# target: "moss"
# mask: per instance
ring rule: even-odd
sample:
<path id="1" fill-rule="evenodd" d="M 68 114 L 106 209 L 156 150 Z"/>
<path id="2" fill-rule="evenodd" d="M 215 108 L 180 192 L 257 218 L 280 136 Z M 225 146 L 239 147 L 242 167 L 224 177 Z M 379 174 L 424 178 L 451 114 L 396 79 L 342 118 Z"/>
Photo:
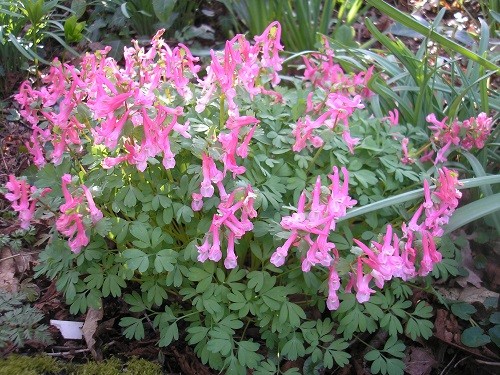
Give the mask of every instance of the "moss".
<path id="1" fill-rule="evenodd" d="M 133 358 L 127 362 L 125 374 L 130 375 L 161 375 L 162 373 L 161 367 L 157 364 L 144 359 Z"/>
<path id="2" fill-rule="evenodd" d="M 120 361 L 116 358 L 112 358 L 101 362 L 89 362 L 85 364 L 78 366 L 72 374 L 75 375 L 122 375 L 122 365 Z"/>
<path id="3" fill-rule="evenodd" d="M 0 375 L 44 375 L 59 374 L 65 367 L 58 361 L 51 357 L 43 355 L 39 355 L 31 357 L 16 355 L 12 355 L 7 358 L 0 361 Z"/>
<path id="4" fill-rule="evenodd" d="M 92 361 L 82 365 L 72 364 L 65 364 L 49 356 L 43 355 L 39 355 L 32 357 L 17 355 L 11 355 L 5 359 L 0 359 L 0 375 L 57 375 L 61 374 L 76 375 L 119 375 L 123 374 L 128 375 L 162 375 L 162 371 L 160 365 L 144 359 L 134 358 L 130 359 L 126 364 L 122 364 L 119 359 L 113 358 L 100 362 Z"/>

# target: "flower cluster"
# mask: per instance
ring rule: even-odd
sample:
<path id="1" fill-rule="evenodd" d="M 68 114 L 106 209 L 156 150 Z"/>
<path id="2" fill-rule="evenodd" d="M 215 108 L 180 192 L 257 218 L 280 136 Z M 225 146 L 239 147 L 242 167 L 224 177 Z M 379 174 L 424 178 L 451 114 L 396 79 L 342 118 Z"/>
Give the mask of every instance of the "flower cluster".
<path id="1" fill-rule="evenodd" d="M 172 231 L 172 240 L 184 245 L 195 236 L 203 236 L 198 252 L 198 261 L 220 261 L 224 256 L 224 267 L 231 269 L 244 262 L 236 256 L 235 245 L 254 228 L 253 220 L 259 211 L 260 224 L 280 220 L 281 210 L 293 189 L 284 185 L 307 182 L 311 168 L 321 167 L 331 181 L 327 186 L 319 175 L 310 194 L 301 186 L 292 193 L 299 195 L 296 213 L 281 217 L 280 225 L 289 235 L 283 245 L 276 248 L 269 261 L 278 268 L 284 265 L 292 249 L 297 249 L 303 273 L 320 266 L 329 270 L 327 307 L 332 310 L 339 307 L 338 292 L 342 287 L 338 250 L 330 237 L 340 219 L 358 202 L 348 195 L 349 174 L 346 168 L 331 167 L 335 159 L 343 161 L 341 156 L 333 155 L 329 160 L 308 156 L 309 148 L 321 148 L 328 140 L 327 132 L 337 133 L 344 141 L 343 153 L 352 152 L 360 140 L 351 135 L 349 125 L 355 111 L 364 108 L 363 100 L 372 95 L 366 86 L 373 70 L 355 74 L 344 74 L 325 38 L 324 51 L 304 58 L 305 70 L 301 89 L 293 92 L 278 87 L 283 60 L 279 54 L 283 48 L 280 42 L 281 26 L 275 21 L 251 43 L 241 34 L 226 42 L 224 51 L 210 53 L 212 58 L 204 76 L 199 75 L 201 67 L 185 45 L 169 48 L 161 38 L 163 31 L 157 32 L 148 50 L 135 43 L 125 50 L 123 67 L 108 56 L 109 48 L 85 56 L 79 69 L 56 60 L 42 81 L 46 86 L 36 90 L 26 81 L 16 96 L 23 117 L 31 124 L 33 131 L 28 147 L 36 166 L 41 169 L 48 163 L 65 168 L 61 181 L 64 203 L 54 196 L 51 209 L 56 214 L 55 227 L 74 253 L 79 253 L 104 228 L 118 248 L 131 250 L 131 241 L 123 229 L 138 220 L 148 229 Z M 433 239 L 443 234 L 443 227 L 458 204 L 457 177 L 455 173 L 442 168 L 434 190 L 424 181 L 425 200 L 408 224 L 403 223 L 401 235 L 389 224 L 382 239 L 366 244 L 354 239 L 359 255 L 344 285 L 346 293 L 355 290 L 359 302 L 366 302 L 374 292 L 373 283 L 380 288 L 394 277 L 405 279 L 427 274 L 441 258 Z M 443 151 L 436 160 L 444 160 L 444 153 L 452 144 L 466 148 L 480 147 L 491 130 L 492 121 L 482 114 L 477 118 L 447 126 L 432 115 L 427 118 Z M 39 193 L 25 182 L 10 176 L 6 197 L 20 214 L 21 226 L 27 228 L 35 212 Z M 100 186 L 105 192 L 100 207 L 104 207 L 105 199 L 114 199 L 107 222 L 97 225 L 104 216 L 87 185 Z M 401 135 L 402 163 L 413 164 L 408 148 L 409 139 Z M 212 219 L 208 232 L 198 233 L 200 226 L 188 227 L 191 220 L 201 223 L 205 214 Z M 272 108 L 266 112 L 253 103 L 278 104 L 284 112 L 274 116 Z M 291 101 L 301 95 L 305 103 L 305 112 L 291 115 L 284 111 L 304 110 Z M 392 125 L 398 125 L 399 113 L 395 108 L 386 119 Z M 299 156 L 303 169 L 300 178 L 292 174 Z M 165 210 L 162 215 L 152 214 L 160 203 Z M 85 156 L 89 164 L 73 162 Z M 78 186 L 70 173 L 80 175 Z M 266 186 L 268 176 L 277 178 Z M 117 200 L 131 195 L 127 203 Z M 177 219 L 169 228 L 174 213 Z"/>
<path id="2" fill-rule="evenodd" d="M 493 119 L 484 113 L 480 113 L 477 117 L 468 119 L 461 122 L 455 119 L 451 124 L 447 124 L 448 118 L 446 117 L 440 121 L 436 118 L 435 114 L 429 114 L 426 118 L 427 122 L 433 125 L 428 127 L 433 133 L 432 140 L 439 148 L 436 157 L 435 163 L 441 163 L 446 161 L 446 155 L 449 149 L 453 145 L 459 147 L 465 150 L 471 150 L 472 148 L 483 149 L 486 140 L 490 134 L 492 129 Z"/>
<path id="3" fill-rule="evenodd" d="M 349 293 L 355 288 L 358 302 L 366 302 L 375 291 L 370 285 L 372 279 L 377 287 L 383 288 L 385 282 L 395 277 L 407 280 L 418 275 L 425 276 L 432 270 L 434 264 L 441 261 L 441 254 L 436 250 L 435 237 L 443 236 L 443 226 L 448 223 L 449 218 L 458 205 L 461 194 L 457 189 L 458 183 L 456 172 L 441 168 L 435 190 L 431 192 L 428 182 L 424 181 L 425 200 L 419 207 L 408 224 L 403 223 L 402 227 L 403 235 L 400 239 L 391 226 L 387 225 L 383 243 L 372 241 L 369 247 L 355 238 L 354 241 L 363 253 L 357 259 L 356 269 L 352 272 L 344 291 Z M 309 272 L 312 266 L 321 265 L 329 268 L 327 307 L 331 310 L 337 309 L 339 305 L 337 293 L 341 286 L 341 282 L 336 266 L 338 254 L 334 243 L 328 241 L 328 236 L 335 228 L 335 221 L 346 214 L 346 209 L 353 207 L 357 202 L 348 196 L 348 171 L 343 167 L 344 183 L 340 187 L 338 171 L 335 167 L 333 173 L 329 177 L 332 181 L 327 197 L 322 202 L 321 181 L 318 176 L 312 195 L 312 201 L 306 206 L 306 195 L 303 191 L 298 203 L 297 212 L 282 219 L 281 227 L 290 232 L 290 236 L 274 253 L 271 258 L 271 263 L 278 267 L 284 264 L 291 246 L 308 249 L 302 256 L 302 271 Z M 425 218 L 421 218 L 425 212 Z"/>
<path id="4" fill-rule="evenodd" d="M 373 279 L 378 288 L 383 288 L 385 282 L 395 277 L 407 280 L 416 276 L 424 276 L 433 270 L 433 265 L 441 261 L 442 255 L 436 250 L 435 237 L 443 236 L 443 226 L 448 223 L 449 218 L 456 208 L 461 194 L 457 189 L 459 185 L 456 172 L 443 168 L 439 170 L 439 175 L 435 189 L 431 192 L 428 182 L 424 181 L 425 200 L 416 211 L 408 224 L 403 222 L 402 227 L 403 235 L 400 239 L 391 226 L 387 224 L 386 233 L 381 244 L 372 240 L 370 248 L 355 238 L 354 240 L 364 254 L 358 258 L 356 272 L 352 274 L 345 290 L 349 293 L 354 286 L 356 290 L 356 298 L 360 303 L 368 301 L 370 297 L 375 291 L 369 287 L 369 282 Z M 364 265 L 368 268 L 368 272 L 364 273 Z"/>
<path id="5" fill-rule="evenodd" d="M 235 99 L 237 94 L 236 87 L 242 87 L 252 98 L 259 93 L 273 96 L 280 101 L 281 97 L 277 92 L 265 89 L 259 80 L 263 79 L 263 72 L 269 71 L 270 75 L 269 79 L 273 85 L 277 85 L 280 80 L 278 73 L 282 68 L 282 59 L 278 53 L 284 49 L 280 43 L 281 25 L 277 22 L 272 22 L 265 30 L 263 34 L 254 38 L 256 43 L 252 45 L 243 35 L 239 34 L 232 39 L 227 41 L 222 55 L 217 55 L 212 49 L 211 54 L 212 59 L 204 79 L 200 83 L 203 91 L 197 100 L 196 111 L 201 113 L 212 100 L 222 94 L 227 102 L 229 116 L 239 117 L 239 109 Z"/>
<path id="6" fill-rule="evenodd" d="M 328 240 L 329 233 L 335 229 L 337 220 L 346 214 L 346 210 L 353 207 L 357 202 L 348 195 L 348 184 L 349 176 L 345 167 L 340 168 L 345 179 L 341 185 L 340 181 L 338 167 L 333 167 L 333 174 L 329 175 L 331 183 L 328 189 L 328 194 L 322 194 L 321 176 L 317 177 L 310 202 L 306 204 L 306 191 L 302 193 L 298 202 L 297 211 L 290 216 L 283 217 L 281 221 L 282 228 L 290 232 L 290 236 L 282 246 L 278 248 L 271 257 L 271 263 L 278 267 L 283 265 L 291 247 L 306 248 L 305 254 L 301 254 L 302 262 L 302 268 L 303 272 L 309 272 L 313 266 L 320 265 L 330 267 L 331 273 L 329 280 L 331 284 L 330 291 L 327 303 L 330 308 L 336 308 L 338 301 L 335 291 L 335 286 L 340 287 L 334 264 L 338 260 L 339 256 L 334 244 Z"/>
<path id="7" fill-rule="evenodd" d="M 231 269 L 237 267 L 237 257 L 234 250 L 235 246 L 235 240 L 240 238 L 247 232 L 253 230 L 253 224 L 249 219 L 257 217 L 257 213 L 253 207 L 255 195 L 249 185 L 246 189 L 240 188 L 236 189 L 224 200 L 218 205 L 218 213 L 213 216 L 212 222 L 208 233 L 205 237 L 203 244 L 197 247 L 199 252 L 198 259 L 201 263 L 208 259 L 217 262 L 222 258 L 221 245 L 221 239 L 226 233 L 226 256 L 224 264 L 227 269 Z M 240 219 L 235 215 L 239 213 Z"/>
<path id="8" fill-rule="evenodd" d="M 343 140 L 352 154 L 354 147 L 359 142 L 359 138 L 353 138 L 350 133 L 348 119 L 356 109 L 365 108 L 361 102 L 363 98 L 369 97 L 371 94 L 366 85 L 372 74 L 372 69 L 355 75 L 346 75 L 341 66 L 333 61 L 334 54 L 326 39 L 324 39 L 325 50 L 324 54 L 313 54 L 311 58 L 304 57 L 305 68 L 304 75 L 304 80 L 310 83 L 310 90 L 307 99 L 306 115 L 298 120 L 293 131 L 295 138 L 294 151 L 298 152 L 305 148 L 309 142 L 313 147 L 318 148 L 322 146 L 324 142 L 322 138 L 316 134 L 317 129 L 324 126 L 334 131 L 340 123 Z"/>
<path id="9" fill-rule="evenodd" d="M 68 186 L 72 180 L 71 175 L 66 174 L 62 176 L 62 190 L 65 201 L 60 207 L 61 214 L 56 221 L 56 227 L 59 232 L 68 238 L 68 245 L 73 252 L 78 253 L 84 247 L 88 245 L 89 241 L 84 224 L 82 211 L 86 214 L 90 215 L 91 222 L 95 224 L 103 218 L 102 212 L 96 205 L 90 191 L 85 185 L 81 185 L 87 205 L 84 204 L 84 196 L 75 196 L 70 193 Z"/>
<path id="10" fill-rule="evenodd" d="M 20 226 L 23 229 L 27 229 L 29 226 L 35 212 L 37 199 L 31 196 L 37 191 L 36 187 L 30 185 L 23 179 L 17 180 L 14 175 L 9 175 L 9 180 L 6 184 L 7 189 L 11 192 L 5 194 L 5 198 L 11 202 L 11 208 L 19 214 Z"/>

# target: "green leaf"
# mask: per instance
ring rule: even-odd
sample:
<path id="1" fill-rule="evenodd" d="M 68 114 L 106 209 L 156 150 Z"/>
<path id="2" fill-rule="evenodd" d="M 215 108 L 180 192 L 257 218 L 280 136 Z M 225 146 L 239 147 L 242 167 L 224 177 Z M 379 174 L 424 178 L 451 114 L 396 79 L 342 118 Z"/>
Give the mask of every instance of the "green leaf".
<path id="1" fill-rule="evenodd" d="M 402 358 L 404 357 L 404 351 L 406 347 L 405 347 L 404 343 L 398 340 L 396 336 L 390 336 L 388 340 L 386 342 L 384 346 L 384 351 L 390 354 L 395 357 Z"/>
<path id="2" fill-rule="evenodd" d="M 169 249 L 163 249 L 156 254 L 154 262 L 154 265 L 156 272 L 160 273 L 164 271 L 170 272 L 174 270 L 174 265 L 177 260 L 178 253 L 173 250 Z"/>
<path id="3" fill-rule="evenodd" d="M 282 349 L 281 354 L 291 360 L 294 360 L 305 355 L 305 347 L 304 349 L 303 341 L 298 338 L 296 334 L 294 334 L 291 339 L 286 342 Z"/>
<path id="4" fill-rule="evenodd" d="M 236 330 L 242 328 L 244 324 L 242 321 L 237 318 L 235 314 L 230 314 L 222 319 L 218 324 L 222 326 L 226 327 L 232 330 Z"/>
<path id="5" fill-rule="evenodd" d="M 289 325 L 292 327 L 296 327 L 300 326 L 300 319 L 306 319 L 306 315 L 301 307 L 295 304 L 288 301 L 284 302 L 281 307 L 279 318 L 280 323 Z"/>
<path id="6" fill-rule="evenodd" d="M 257 292 L 259 292 L 262 288 L 264 284 L 264 272 L 258 271 L 251 271 L 247 276 L 248 280 L 249 278 L 248 284 L 247 284 L 249 288 L 253 289 Z"/>
<path id="7" fill-rule="evenodd" d="M 172 341 L 180 339 L 179 338 L 179 334 L 178 327 L 176 322 L 171 323 L 173 324 L 168 325 L 167 329 L 161 329 L 161 326 L 160 329 L 160 340 L 158 344 L 161 347 L 165 347 L 170 345 Z"/>
<path id="8" fill-rule="evenodd" d="M 481 327 L 476 326 L 474 327 L 470 327 L 466 329 L 462 332 L 461 338 L 461 342 L 465 345 L 469 347 L 474 347 L 474 348 L 482 346 L 487 344 L 491 342 L 490 336 L 486 335 Z"/>
<path id="9" fill-rule="evenodd" d="M 210 329 L 206 327 L 200 326 L 192 326 L 187 329 L 188 335 L 188 341 L 191 346 L 200 342 L 207 337 L 207 335 Z"/>
<path id="10" fill-rule="evenodd" d="M 107 297 L 111 294 L 113 297 L 117 297 L 121 296 L 121 288 L 126 288 L 126 283 L 124 279 L 115 274 L 108 274 L 104 280 L 102 287 L 102 291 L 103 297 Z"/>
<path id="11" fill-rule="evenodd" d="M 458 302 L 460 303 L 455 303 L 451 305 L 451 310 L 453 314 L 459 318 L 464 320 L 468 320 L 470 319 L 472 314 L 473 314 L 477 311 L 475 307 L 473 305 L 463 302 Z"/>
<path id="12" fill-rule="evenodd" d="M 260 363 L 253 373 L 255 375 L 274 375 L 278 372 L 277 367 L 275 363 L 271 359 L 267 359 L 267 360 Z"/>
<path id="13" fill-rule="evenodd" d="M 419 319 L 412 317 L 408 321 L 405 328 L 405 332 L 412 340 L 416 340 L 419 337 L 426 339 L 430 338 L 433 334 L 432 330 L 433 328 L 433 324 L 431 321 L 424 319 Z"/>
<path id="14" fill-rule="evenodd" d="M 134 190 L 132 186 L 127 186 L 123 188 L 122 189 L 122 190 L 126 190 L 127 192 L 123 201 L 123 204 L 127 207 L 135 207 L 137 200 Z"/>
<path id="15" fill-rule="evenodd" d="M 328 353 L 331 355 L 338 366 L 343 367 L 348 364 L 351 357 L 350 353 L 345 352 L 349 345 L 345 340 L 340 339 L 332 342 L 327 349 Z"/>
<path id="16" fill-rule="evenodd" d="M 211 299 L 204 299 L 203 302 L 203 306 L 208 313 L 214 315 L 222 312 L 223 310 L 221 306 L 215 300 Z"/>
<path id="17" fill-rule="evenodd" d="M 142 320 L 132 317 L 124 317 L 120 320 L 119 325 L 124 328 L 125 328 L 123 332 L 124 336 L 129 339 L 135 338 L 137 340 L 142 340 L 145 336 L 144 328 Z"/>
<path id="18" fill-rule="evenodd" d="M 130 227 L 130 233 L 137 239 L 145 243 L 150 245 L 150 238 L 146 224 L 143 223 L 138 221 L 135 221 Z"/>
<path id="19" fill-rule="evenodd" d="M 154 302 L 157 306 L 161 306 L 162 305 L 164 300 L 168 299 L 168 295 L 164 287 L 160 286 L 157 282 L 150 285 L 148 286 L 147 291 L 147 300 L 150 302 Z M 142 287 L 141 285 L 141 290 L 145 291 Z M 145 285 L 144 283 L 143 286 Z"/>
<path id="20" fill-rule="evenodd" d="M 142 273 L 146 272 L 149 267 L 149 255 L 138 249 L 128 249 L 123 252 L 123 256 L 126 258 L 126 263 L 128 267 L 132 270 L 137 270 Z"/>
<path id="21" fill-rule="evenodd" d="M 232 340 L 227 338 L 213 338 L 208 341 L 206 346 L 207 350 L 213 353 L 219 353 L 224 356 L 226 356 L 231 352 L 232 348 Z"/>
<path id="22" fill-rule="evenodd" d="M 193 217 L 194 217 L 194 213 L 192 209 L 188 206 L 182 206 L 177 210 L 176 215 L 176 217 L 177 221 L 186 223 L 190 223 Z"/>
<path id="23" fill-rule="evenodd" d="M 380 351 L 378 350 L 372 350 L 365 354 L 364 358 L 368 361 L 373 361 L 380 357 L 381 355 Z"/>
<path id="24" fill-rule="evenodd" d="M 405 364 L 402 360 L 395 358 L 390 358 L 386 360 L 387 372 L 388 375 L 402 375 L 404 374 Z"/>
<path id="25" fill-rule="evenodd" d="M 124 301 L 130 305 L 129 310 L 132 312 L 141 312 L 145 311 L 148 307 L 144 302 L 143 299 L 139 293 L 133 290 L 132 294 L 125 294 L 123 298 L 124 298 Z"/>
<path id="26" fill-rule="evenodd" d="M 237 343 L 238 346 L 237 357 L 240 364 L 245 367 L 255 369 L 263 357 L 259 354 L 257 352 L 259 348 L 259 344 L 252 341 L 241 341 Z"/>
<path id="27" fill-rule="evenodd" d="M 111 230 L 112 226 L 112 223 L 110 218 L 105 217 L 98 221 L 95 226 L 95 229 L 98 234 L 103 237 L 107 237 L 107 236 Z"/>
<path id="28" fill-rule="evenodd" d="M 496 346 L 500 348 L 500 325 L 495 325 L 495 326 L 489 329 L 488 332 L 492 342 L 495 343 Z"/>
<path id="29" fill-rule="evenodd" d="M 156 16 L 161 22 L 166 23 L 167 23 L 172 16 L 173 12 L 176 2 L 176 0 L 152 0 L 152 3 L 154 11 Z"/>

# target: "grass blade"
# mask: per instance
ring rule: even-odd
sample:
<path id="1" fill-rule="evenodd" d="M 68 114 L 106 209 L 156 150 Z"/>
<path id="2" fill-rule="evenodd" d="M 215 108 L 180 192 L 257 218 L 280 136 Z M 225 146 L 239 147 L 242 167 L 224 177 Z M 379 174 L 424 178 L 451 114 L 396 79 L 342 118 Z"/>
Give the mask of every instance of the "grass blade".
<path id="1" fill-rule="evenodd" d="M 500 67 L 490 61 L 449 39 L 439 34 L 418 22 L 410 16 L 402 12 L 381 0 L 367 0 L 368 3 L 373 6 L 386 15 L 405 26 L 410 28 L 417 32 L 442 45 L 443 47 L 448 48 L 480 64 L 488 69 L 500 72 Z"/>

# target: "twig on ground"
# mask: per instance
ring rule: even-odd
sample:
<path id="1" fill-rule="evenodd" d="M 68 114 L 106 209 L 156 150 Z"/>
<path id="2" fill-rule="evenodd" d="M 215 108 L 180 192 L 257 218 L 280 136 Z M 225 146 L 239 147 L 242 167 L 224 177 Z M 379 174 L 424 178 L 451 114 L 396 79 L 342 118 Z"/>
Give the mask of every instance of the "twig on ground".
<path id="1" fill-rule="evenodd" d="M 45 354 L 49 356 L 56 357 L 63 357 L 67 355 L 71 355 L 77 353 L 89 352 L 90 350 L 87 348 L 83 349 L 71 350 L 64 352 L 46 353 Z"/>

